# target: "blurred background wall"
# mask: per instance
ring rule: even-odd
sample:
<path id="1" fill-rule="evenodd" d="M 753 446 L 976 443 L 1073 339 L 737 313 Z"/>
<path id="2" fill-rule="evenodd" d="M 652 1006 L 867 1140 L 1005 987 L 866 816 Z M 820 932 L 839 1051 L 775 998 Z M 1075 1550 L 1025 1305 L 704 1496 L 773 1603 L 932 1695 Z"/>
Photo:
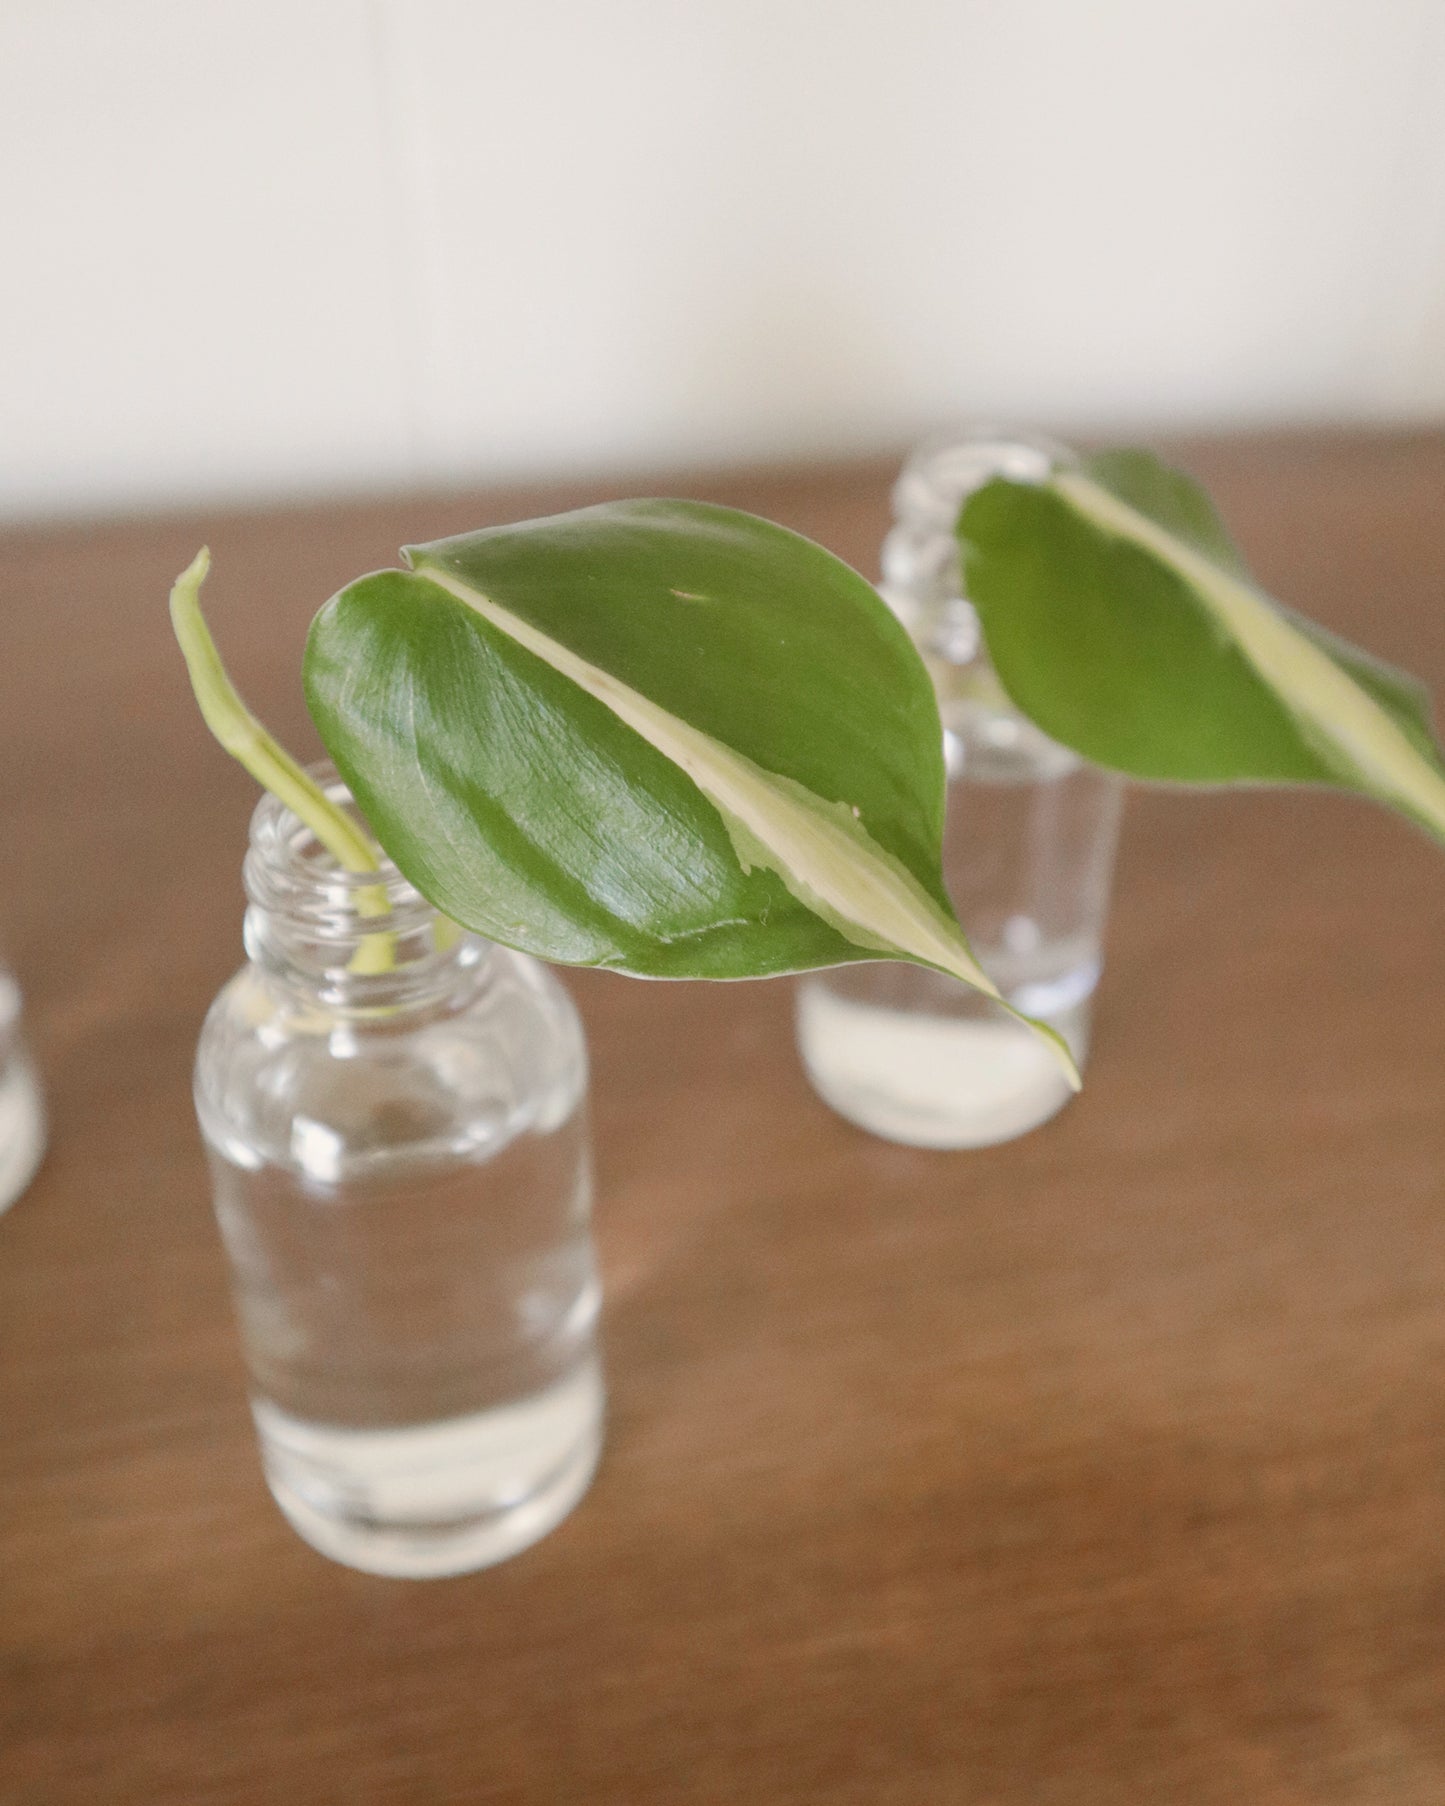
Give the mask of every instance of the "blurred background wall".
<path id="1" fill-rule="evenodd" d="M 616 468 L 644 469 L 893 448 L 939 422 L 970 415 L 1092 429 L 1445 416 L 1445 4 L 1440 0 L 103 0 L 9 0 L 0 11 L 0 154 L 5 240 L 0 256 L 0 513 L 11 518 Z"/>

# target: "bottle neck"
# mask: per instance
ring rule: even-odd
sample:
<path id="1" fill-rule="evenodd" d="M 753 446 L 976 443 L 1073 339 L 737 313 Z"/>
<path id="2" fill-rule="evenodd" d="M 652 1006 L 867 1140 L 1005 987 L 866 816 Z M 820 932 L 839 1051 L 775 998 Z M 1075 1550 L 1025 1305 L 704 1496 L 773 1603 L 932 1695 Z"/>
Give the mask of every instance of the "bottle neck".
<path id="1" fill-rule="evenodd" d="M 1045 480 L 1057 463 L 1071 458 L 1067 450 L 1046 440 L 1011 436 L 984 427 L 952 433 L 920 445 L 907 459 L 893 489 L 894 526 L 883 544 L 881 593 L 930 662 L 953 668 L 987 665 L 977 614 L 965 594 L 957 532 L 959 514 L 966 497 L 996 476 L 1037 483 Z"/>
<path id="2" fill-rule="evenodd" d="M 253 813 L 242 877 L 248 901 L 243 936 L 251 963 L 301 1001 L 339 1014 L 394 1017 L 400 1012 L 437 1006 L 478 976 L 494 951 L 489 943 L 458 929 L 435 910 L 383 854 L 376 872 L 346 872 L 292 811 L 268 794 Z M 333 801 L 354 810 L 349 793 L 331 765 L 318 765 L 311 772 Z"/>

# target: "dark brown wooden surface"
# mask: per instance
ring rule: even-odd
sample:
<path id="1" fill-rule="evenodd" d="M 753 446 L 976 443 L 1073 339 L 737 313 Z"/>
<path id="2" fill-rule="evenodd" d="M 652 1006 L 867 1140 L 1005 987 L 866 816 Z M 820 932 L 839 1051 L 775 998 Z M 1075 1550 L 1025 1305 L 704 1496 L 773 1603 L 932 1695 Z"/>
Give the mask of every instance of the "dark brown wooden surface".
<path id="1" fill-rule="evenodd" d="M 1096 1806 L 1143 1802 L 1440 1806 L 1445 1788 L 1445 865 L 1420 836 L 1365 806 L 1322 797 L 1135 795 L 1130 806 L 1094 1056 L 1084 1097 L 1041 1133 L 983 1154 L 930 1156 L 867 1139 L 814 1100 L 794 1063 L 788 985 L 658 987 L 587 974 L 572 980 L 593 1042 L 612 1417 L 606 1462 L 581 1509 L 537 1549 L 493 1572 L 446 1583 L 385 1583 L 328 1564 L 293 1537 L 262 1489 L 187 1083 L 202 1010 L 239 956 L 239 867 L 252 788 L 202 734 L 167 629 L 164 592 L 203 536 L 214 549 L 210 612 L 242 687 L 298 750 L 313 752 L 296 675 L 308 615 L 345 578 L 393 560 L 396 544 L 604 493 L 580 482 L 568 491 L 13 533 L 0 542 L 0 914 L 53 1107 L 53 1151 L 32 1190 L 0 1224 L 0 1800 L 117 1805 L 463 1803 Z M 1282 595 L 1445 686 L 1445 437 L 1265 440 L 1187 448 L 1265 579 Z M 689 486 L 796 524 L 872 572 L 886 515 L 886 471 L 869 468 Z"/>

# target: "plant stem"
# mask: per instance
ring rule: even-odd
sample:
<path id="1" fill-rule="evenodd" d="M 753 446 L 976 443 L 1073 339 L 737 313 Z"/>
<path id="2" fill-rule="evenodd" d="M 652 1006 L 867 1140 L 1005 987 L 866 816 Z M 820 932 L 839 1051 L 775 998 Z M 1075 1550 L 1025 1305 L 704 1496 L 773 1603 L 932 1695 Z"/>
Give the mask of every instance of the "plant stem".
<path id="1" fill-rule="evenodd" d="M 380 870 L 375 848 L 348 813 L 331 800 L 301 765 L 278 743 L 246 706 L 227 674 L 201 611 L 200 590 L 210 567 L 209 550 L 202 547 L 170 592 L 170 614 L 203 719 L 218 742 L 266 789 L 305 824 L 344 870 L 355 874 Z M 395 965 L 394 938 L 389 932 L 365 935 L 349 967 L 359 974 L 383 974 Z M 385 916 L 390 907 L 384 885 L 359 888 L 356 894 L 357 910 L 364 916 Z"/>

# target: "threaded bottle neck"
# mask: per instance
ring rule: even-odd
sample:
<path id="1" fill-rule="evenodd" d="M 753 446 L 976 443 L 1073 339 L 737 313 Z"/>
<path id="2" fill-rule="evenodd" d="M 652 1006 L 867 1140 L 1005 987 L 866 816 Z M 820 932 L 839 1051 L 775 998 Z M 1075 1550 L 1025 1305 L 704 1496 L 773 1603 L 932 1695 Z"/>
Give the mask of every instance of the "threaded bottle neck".
<path id="1" fill-rule="evenodd" d="M 982 653 L 977 615 L 965 595 L 956 530 L 960 510 L 967 496 L 997 475 L 1025 482 L 1043 482 L 1056 465 L 1072 458 L 1067 449 L 1046 439 L 1006 434 L 985 426 L 943 434 L 918 446 L 906 460 L 892 492 L 894 525 L 883 544 L 881 594 L 925 653 L 950 665 L 970 664 Z"/>
<path id="2" fill-rule="evenodd" d="M 481 967 L 491 951 L 489 943 L 454 929 L 383 854 L 378 853 L 378 870 L 358 873 L 344 870 L 305 824 L 274 796 L 266 795 L 254 811 L 242 874 L 246 893 L 245 944 L 249 958 L 273 978 L 327 1008 L 347 1011 L 388 1013 L 441 1000 L 471 970 Z M 322 763 L 310 771 L 332 801 L 355 813 L 351 796 L 332 765 Z"/>

